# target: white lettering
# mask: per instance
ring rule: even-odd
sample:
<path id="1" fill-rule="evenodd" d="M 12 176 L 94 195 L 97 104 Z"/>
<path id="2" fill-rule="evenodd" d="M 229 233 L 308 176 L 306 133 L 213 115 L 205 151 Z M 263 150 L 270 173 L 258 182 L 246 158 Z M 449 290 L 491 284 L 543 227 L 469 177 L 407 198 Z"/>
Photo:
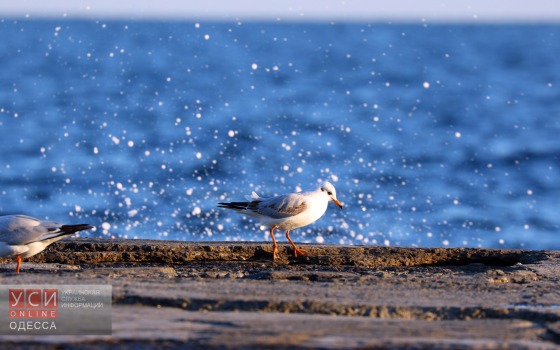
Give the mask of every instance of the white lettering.
<path id="1" fill-rule="evenodd" d="M 32 298 L 32 295 L 39 294 L 40 297 L 40 293 L 38 291 L 34 291 L 27 294 L 27 301 L 28 305 L 30 305 L 34 307 L 37 307 L 41 304 L 35 304 L 31 302 Z"/>
<path id="2" fill-rule="evenodd" d="M 48 294 L 45 290 L 44 295 L 44 306 L 47 307 L 57 307 L 57 294 L 55 293 L 51 293 L 49 298 L 49 296 Z M 52 306 L 51 306 L 48 304 L 52 302 Z"/>
<path id="3" fill-rule="evenodd" d="M 16 299 L 16 292 L 15 294 L 12 290 L 11 292 L 12 296 L 15 301 L 16 302 L 12 305 L 9 306 L 14 307 L 19 304 L 19 301 L 21 297 L 22 297 L 24 293 L 22 292 L 18 293 L 18 297 Z"/>

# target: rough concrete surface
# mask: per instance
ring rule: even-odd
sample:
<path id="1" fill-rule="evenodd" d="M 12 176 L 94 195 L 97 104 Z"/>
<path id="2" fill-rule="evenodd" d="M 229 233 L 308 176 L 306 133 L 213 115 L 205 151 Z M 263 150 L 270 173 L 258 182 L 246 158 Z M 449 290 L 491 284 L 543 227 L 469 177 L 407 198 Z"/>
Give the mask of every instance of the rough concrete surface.
<path id="1" fill-rule="evenodd" d="M 265 348 L 277 349 L 300 348 L 312 349 L 383 348 L 408 349 L 560 349 L 560 252 L 453 248 L 409 248 L 315 245 L 301 245 L 309 252 L 306 257 L 294 258 L 288 245 L 280 245 L 281 260 L 271 262 L 271 243 L 188 242 L 133 240 L 70 239 L 51 245 L 46 251 L 25 261 L 20 274 L 15 274 L 13 261 L 0 258 L 0 284 L 111 284 L 113 288 L 113 336 L 0 336 L 0 347 L 26 346 L 33 349 L 150 348 L 250 349 Z"/>

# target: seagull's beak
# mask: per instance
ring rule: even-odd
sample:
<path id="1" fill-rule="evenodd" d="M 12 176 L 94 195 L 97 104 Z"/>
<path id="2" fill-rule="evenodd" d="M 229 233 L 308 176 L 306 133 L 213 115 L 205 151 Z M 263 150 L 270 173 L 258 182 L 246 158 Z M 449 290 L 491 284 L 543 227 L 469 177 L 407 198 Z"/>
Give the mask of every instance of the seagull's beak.
<path id="1" fill-rule="evenodd" d="M 342 204 L 335 198 L 332 198 L 332 201 L 341 209 L 343 208 Z"/>

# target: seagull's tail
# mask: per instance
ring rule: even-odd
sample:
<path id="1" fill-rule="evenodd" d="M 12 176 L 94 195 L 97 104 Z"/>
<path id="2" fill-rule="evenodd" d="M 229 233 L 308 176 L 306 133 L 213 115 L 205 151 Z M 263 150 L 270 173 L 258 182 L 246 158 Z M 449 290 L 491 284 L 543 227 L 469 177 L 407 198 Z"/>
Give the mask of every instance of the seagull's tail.
<path id="1" fill-rule="evenodd" d="M 221 208 L 231 209 L 236 211 L 241 212 L 253 209 L 254 210 L 262 200 L 260 196 L 255 192 L 253 191 L 250 196 L 245 196 L 247 200 L 246 202 L 222 202 L 218 203 L 218 207 Z"/>
<path id="2" fill-rule="evenodd" d="M 48 226 L 49 233 L 41 237 L 39 241 L 45 242 L 48 244 L 60 240 L 66 236 L 71 235 L 77 232 L 94 228 L 94 227 L 88 224 L 65 225 L 61 225 L 56 223 L 45 223 L 53 226 Z"/>
<path id="3" fill-rule="evenodd" d="M 256 211 L 261 200 L 251 200 L 253 201 L 241 202 L 220 202 L 218 206 L 220 208 L 224 208 L 251 215 Z"/>

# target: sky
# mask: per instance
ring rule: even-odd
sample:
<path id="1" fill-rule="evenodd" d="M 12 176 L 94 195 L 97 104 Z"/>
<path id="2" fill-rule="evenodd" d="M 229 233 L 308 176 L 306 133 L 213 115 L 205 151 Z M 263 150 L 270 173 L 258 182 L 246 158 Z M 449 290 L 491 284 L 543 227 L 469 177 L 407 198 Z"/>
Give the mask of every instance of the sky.
<path id="1" fill-rule="evenodd" d="M 142 19 L 207 19 L 231 21 L 238 20 L 309 21 L 335 21 L 346 20 L 369 21 L 389 21 L 498 22 L 527 22 L 531 23 L 560 22 L 560 1 L 556 0 L 385 0 L 278 0 L 274 1 L 258 0 L 161 0 L 155 1 L 137 0 L 0 0 L 0 18 L 25 17 L 33 18 L 48 17 L 61 18 L 65 17 L 98 19 L 103 18 Z"/>

